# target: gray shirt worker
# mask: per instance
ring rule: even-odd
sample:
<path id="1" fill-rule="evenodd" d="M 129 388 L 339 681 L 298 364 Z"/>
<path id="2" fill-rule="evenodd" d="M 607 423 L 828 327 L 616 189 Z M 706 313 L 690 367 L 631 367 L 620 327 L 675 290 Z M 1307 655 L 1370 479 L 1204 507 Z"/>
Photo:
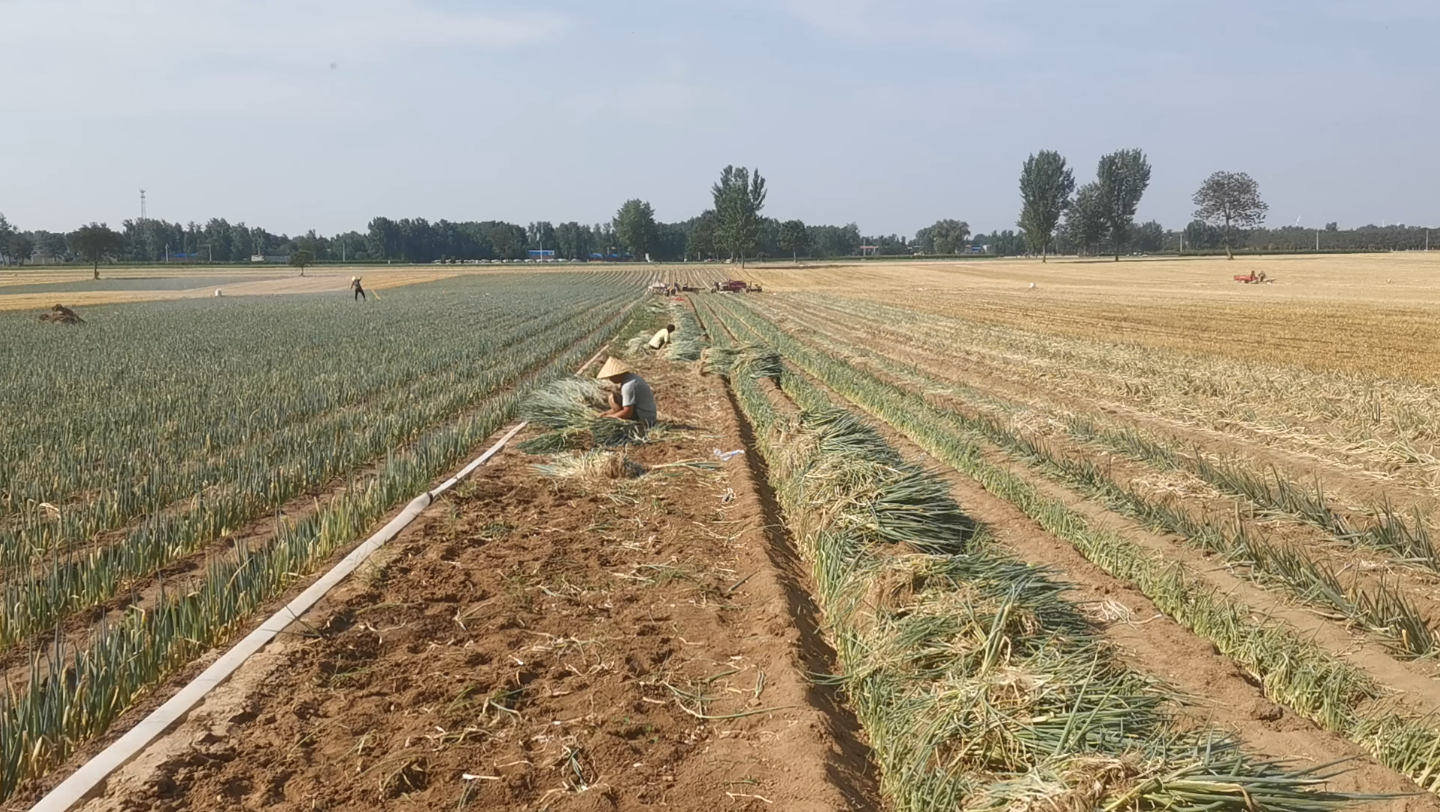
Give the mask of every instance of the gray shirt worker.
<path id="1" fill-rule="evenodd" d="M 653 427 L 657 419 L 657 409 L 652 390 L 648 383 L 634 373 L 628 373 L 624 378 L 621 385 L 621 407 L 634 406 L 637 421 L 646 427 Z"/>

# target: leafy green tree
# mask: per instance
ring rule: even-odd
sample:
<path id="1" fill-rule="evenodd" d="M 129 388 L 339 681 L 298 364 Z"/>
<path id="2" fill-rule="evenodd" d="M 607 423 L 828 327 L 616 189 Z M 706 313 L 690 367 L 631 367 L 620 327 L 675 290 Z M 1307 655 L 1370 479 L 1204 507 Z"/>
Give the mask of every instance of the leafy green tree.
<path id="1" fill-rule="evenodd" d="M 1237 227 L 1247 229 L 1259 227 L 1264 221 L 1269 206 L 1260 197 L 1257 182 L 1247 174 L 1218 171 L 1207 178 L 1191 200 L 1197 207 L 1194 218 L 1219 228 L 1228 259 L 1233 260 L 1233 229 Z"/>
<path id="2" fill-rule="evenodd" d="M 1107 232 L 1113 243 L 1115 259 L 1118 263 L 1123 249 L 1130 239 L 1135 214 L 1141 199 L 1150 182 L 1151 168 L 1143 152 L 1137 148 L 1114 152 L 1101 158 L 1097 170 L 1097 183 Z"/>
<path id="3" fill-rule="evenodd" d="M 639 260 L 645 259 L 650 252 L 657 235 L 657 228 L 652 207 L 649 203 L 638 199 L 633 199 L 625 202 L 617 212 L 613 221 L 614 232 L 621 244 L 629 250 L 633 259 Z"/>
<path id="4" fill-rule="evenodd" d="M 556 250 L 558 255 L 557 240 L 557 229 L 548 221 L 531 222 L 527 228 L 527 246 L 532 249 L 539 250 Z"/>
<path id="5" fill-rule="evenodd" d="M 520 235 L 516 234 L 517 227 L 504 223 L 492 223 L 487 230 L 487 236 L 498 259 L 515 259 L 518 251 L 523 250 L 525 239 L 523 229 L 519 229 Z"/>
<path id="6" fill-rule="evenodd" d="M 119 256 L 126 248 L 125 236 L 111 229 L 105 224 L 92 223 L 81 227 L 71 234 L 68 239 L 71 251 L 93 265 L 93 279 L 99 279 L 98 265 L 101 261 Z"/>
<path id="7" fill-rule="evenodd" d="M 692 254 L 698 259 L 702 260 L 716 256 L 716 232 L 718 224 L 718 217 L 714 209 L 706 209 L 695 220 L 688 235 L 685 250 L 687 258 Z"/>
<path id="8" fill-rule="evenodd" d="M 1027 250 L 1028 244 L 1024 233 L 1006 229 L 990 234 L 977 234 L 971 239 L 974 245 L 983 245 L 986 253 L 998 256 L 1014 256 L 1022 254 Z"/>
<path id="9" fill-rule="evenodd" d="M 1183 236 L 1185 250 L 1196 251 L 1203 251 L 1212 249 L 1221 245 L 1221 238 L 1218 229 L 1201 220 L 1194 220 L 1184 229 Z"/>
<path id="10" fill-rule="evenodd" d="M 963 252 L 972 237 L 968 222 L 951 219 L 942 219 L 930 226 L 921 229 L 916 233 L 915 242 L 922 254 L 954 254 Z"/>
<path id="11" fill-rule="evenodd" d="M 729 252 L 732 259 L 738 257 L 743 268 L 747 255 L 752 255 L 758 245 L 760 234 L 760 214 L 766 199 L 765 181 L 757 169 L 753 174 L 745 167 L 726 166 L 722 171 L 720 180 L 711 187 L 717 217 L 716 240 L 718 247 Z"/>
<path id="12" fill-rule="evenodd" d="M 36 247 L 35 240 L 28 234 L 17 231 L 10 236 L 7 251 L 10 259 L 22 265 L 31 259 Z"/>
<path id="13" fill-rule="evenodd" d="M 874 247 L 876 256 L 902 256 L 915 254 L 917 250 L 918 240 L 914 246 L 910 240 L 897 234 L 890 235 L 866 236 L 863 240 L 865 245 Z"/>
<path id="14" fill-rule="evenodd" d="M 1073 173 L 1066 165 L 1066 160 L 1057 152 L 1047 150 L 1029 156 L 1024 164 L 1020 181 L 1022 200 L 1022 210 L 1018 223 L 1026 236 L 1031 252 L 1042 254 L 1042 262 L 1046 262 L 1056 229 L 1075 189 Z"/>
<path id="15" fill-rule="evenodd" d="M 305 277 L 305 268 L 314 263 L 315 257 L 311 250 L 301 248 L 290 255 L 290 265 L 299 268 L 301 277 Z"/>
<path id="16" fill-rule="evenodd" d="M 859 247 L 863 242 L 857 224 L 851 223 L 844 226 L 822 225 L 807 226 L 812 255 L 818 257 L 835 257 L 852 256 L 858 253 Z"/>
<path id="17" fill-rule="evenodd" d="M 799 251 L 809 248 L 809 236 L 805 224 L 797 219 L 786 221 L 780 226 L 779 243 L 781 249 L 792 253 L 792 261 L 797 260 Z"/>
<path id="18" fill-rule="evenodd" d="M 656 236 L 651 249 L 652 259 L 668 262 L 681 260 L 685 255 L 685 251 L 688 238 L 688 229 L 684 224 L 676 223 L 669 224 L 663 223 L 657 223 Z"/>
<path id="19" fill-rule="evenodd" d="M 292 260 L 298 251 L 308 251 L 311 256 L 310 264 L 320 259 L 327 258 L 327 248 L 330 241 L 325 238 L 318 236 L 315 230 L 311 229 L 307 234 L 294 240 L 294 246 L 291 252 Z"/>
<path id="20" fill-rule="evenodd" d="M 1009 229 L 1005 229 L 996 233 L 993 240 L 995 253 L 1002 256 L 1016 256 L 1024 253 L 1027 249 L 1028 242 L 1026 236 L 1022 231 L 1018 233 Z"/>
<path id="21" fill-rule="evenodd" d="M 590 227 L 572 221 L 563 223 L 555 228 L 555 244 L 559 256 L 573 260 L 588 260 L 594 249 L 594 242 Z"/>
<path id="22" fill-rule="evenodd" d="M 1135 227 L 1133 241 L 1134 248 L 1143 253 L 1157 253 L 1163 249 L 1166 236 L 1166 231 L 1160 223 L 1152 220 Z"/>
<path id="23" fill-rule="evenodd" d="M 0 255 L 6 255 L 8 262 L 8 253 L 7 253 L 12 236 L 19 232 L 10 224 L 3 214 L 0 214 Z"/>
<path id="24" fill-rule="evenodd" d="M 41 255 L 53 261 L 64 257 L 66 253 L 66 246 L 65 235 L 60 233 L 44 231 L 37 231 L 36 236 L 36 246 Z"/>
<path id="25" fill-rule="evenodd" d="M 384 217 L 375 217 L 368 223 L 366 238 L 366 250 L 368 255 L 376 259 L 403 259 L 404 240 L 400 225 L 391 219 Z"/>
<path id="26" fill-rule="evenodd" d="M 402 242 L 402 256 L 410 262 L 429 263 L 438 256 L 434 249 L 433 228 L 425 218 L 406 218 L 398 221 Z"/>
<path id="27" fill-rule="evenodd" d="M 1082 254 L 1093 254 L 1106 235 L 1106 219 L 1104 206 L 1099 185 L 1092 182 L 1079 188 L 1072 203 L 1067 209 L 1064 226 L 1067 240 Z"/>

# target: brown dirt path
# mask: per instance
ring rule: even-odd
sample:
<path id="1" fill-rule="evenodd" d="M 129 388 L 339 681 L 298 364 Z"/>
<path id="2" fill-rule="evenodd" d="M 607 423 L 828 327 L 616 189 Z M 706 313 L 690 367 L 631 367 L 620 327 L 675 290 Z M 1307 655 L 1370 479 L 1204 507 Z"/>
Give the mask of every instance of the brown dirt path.
<path id="1" fill-rule="evenodd" d="M 387 548 L 384 565 L 340 588 L 304 619 L 303 632 L 261 654 L 177 728 L 113 778 L 107 794 L 82 808 L 102 810 L 261 809 L 607 809 L 686 808 L 829 810 L 878 808 L 875 784 L 854 720 L 804 673 L 830 667 L 805 599 L 743 455 L 714 470 L 664 463 L 714 459 L 711 448 L 744 448 L 740 426 L 719 382 L 657 360 L 643 372 L 660 393 L 662 417 L 685 425 L 628 454 L 649 472 L 636 479 L 542 477 L 531 466 L 544 460 L 509 450 Z"/>

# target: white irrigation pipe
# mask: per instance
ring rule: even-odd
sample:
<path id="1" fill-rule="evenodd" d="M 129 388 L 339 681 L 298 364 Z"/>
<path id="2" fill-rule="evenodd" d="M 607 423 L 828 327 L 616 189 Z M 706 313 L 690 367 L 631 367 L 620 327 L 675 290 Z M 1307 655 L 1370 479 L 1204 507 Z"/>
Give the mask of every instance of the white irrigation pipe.
<path id="1" fill-rule="evenodd" d="M 429 506 L 438 495 L 450 489 L 492 458 L 528 424 L 523 421 L 512 428 L 491 447 L 445 482 L 412 500 L 399 514 L 318 580 L 231 649 L 179 692 L 57 786 L 32 807 L 31 812 L 63 812 L 101 788 L 112 773 L 137 756 L 153 741 L 192 710 L 212 690 L 231 676 L 249 659 L 352 573 L 378 549 L 393 539 Z M 603 348 L 576 371 L 580 374 L 604 353 Z"/>

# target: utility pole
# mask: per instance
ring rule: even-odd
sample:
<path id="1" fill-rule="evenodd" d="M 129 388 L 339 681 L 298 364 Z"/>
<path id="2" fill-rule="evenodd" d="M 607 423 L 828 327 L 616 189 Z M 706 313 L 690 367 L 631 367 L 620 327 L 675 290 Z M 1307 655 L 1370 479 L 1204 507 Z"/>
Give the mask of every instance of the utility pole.
<path id="1" fill-rule="evenodd" d="M 1316 252 L 1320 252 L 1320 231 L 1317 227 L 1315 234 L 1315 248 Z"/>

